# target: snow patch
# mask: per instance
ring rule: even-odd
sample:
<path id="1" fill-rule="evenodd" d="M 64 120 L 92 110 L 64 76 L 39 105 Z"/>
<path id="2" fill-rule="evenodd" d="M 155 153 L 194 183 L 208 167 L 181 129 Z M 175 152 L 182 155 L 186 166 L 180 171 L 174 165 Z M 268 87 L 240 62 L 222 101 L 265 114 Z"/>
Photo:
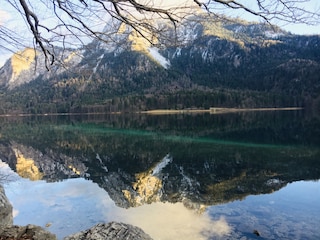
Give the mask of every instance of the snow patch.
<path id="1" fill-rule="evenodd" d="M 266 183 L 267 186 L 271 186 L 280 185 L 284 183 L 285 182 L 281 180 L 276 178 L 272 178 L 274 179 L 269 179 Z"/>
<path id="2" fill-rule="evenodd" d="M 176 56 L 178 56 L 176 57 L 181 56 L 181 48 L 178 47 L 173 55 L 174 57 Z"/>
<path id="3" fill-rule="evenodd" d="M 108 172 L 108 168 L 103 164 L 102 159 L 101 159 L 99 154 L 97 152 L 96 154 L 96 159 L 99 161 L 100 165 L 105 172 Z"/>
<path id="4" fill-rule="evenodd" d="M 192 190 L 193 187 L 193 180 L 189 177 L 186 175 L 185 175 L 183 167 L 180 167 L 180 173 L 182 176 L 183 177 L 182 182 L 186 183 Z"/>
<path id="5" fill-rule="evenodd" d="M 93 69 L 93 73 L 95 74 L 99 65 L 100 65 L 102 58 L 103 60 L 104 54 L 100 55 L 102 56 L 99 56 L 97 60 L 98 60 L 96 65 Z"/>
<path id="6" fill-rule="evenodd" d="M 161 172 L 163 168 L 165 168 L 168 164 L 172 162 L 172 158 L 168 153 L 154 168 L 152 172 L 152 175 L 155 175 Z"/>
<path id="7" fill-rule="evenodd" d="M 265 36 L 269 38 L 276 39 L 285 34 L 282 33 L 279 33 L 271 31 L 265 31 Z"/>
<path id="8" fill-rule="evenodd" d="M 244 27 L 241 25 L 236 27 L 235 26 L 234 32 L 237 33 L 241 33 L 242 32 Z"/>
<path id="9" fill-rule="evenodd" d="M 208 50 L 204 50 L 202 53 L 202 59 L 205 61 L 207 58 L 208 54 Z"/>
<path id="10" fill-rule="evenodd" d="M 168 69 L 170 66 L 171 65 L 169 60 L 164 57 L 159 53 L 159 49 L 155 47 L 151 47 L 148 49 L 150 54 L 154 60 L 158 62 L 160 65 L 166 69 Z"/>
<path id="11" fill-rule="evenodd" d="M 98 57 L 96 65 L 93 69 L 93 71 L 89 78 L 90 81 L 95 73 L 96 74 L 99 64 L 100 65 L 102 58 L 103 60 L 104 54 L 102 54 L 102 55 Z"/>

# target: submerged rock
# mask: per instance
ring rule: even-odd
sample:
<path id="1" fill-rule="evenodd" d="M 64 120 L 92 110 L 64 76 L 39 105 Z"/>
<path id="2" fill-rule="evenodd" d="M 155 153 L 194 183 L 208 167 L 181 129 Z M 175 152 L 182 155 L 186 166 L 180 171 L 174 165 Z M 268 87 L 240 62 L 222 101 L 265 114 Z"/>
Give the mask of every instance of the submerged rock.
<path id="1" fill-rule="evenodd" d="M 2 186 L 0 184 L 0 229 L 5 228 L 3 227 L 11 226 L 13 223 L 12 206 L 6 196 L 4 190 Z"/>
<path id="2" fill-rule="evenodd" d="M 128 224 L 113 222 L 105 223 L 107 224 L 102 223 L 98 224 L 89 229 L 64 238 L 64 240 L 107 240 L 118 239 L 143 240 L 152 240 L 152 238 L 148 235 L 141 229 L 137 227 Z"/>

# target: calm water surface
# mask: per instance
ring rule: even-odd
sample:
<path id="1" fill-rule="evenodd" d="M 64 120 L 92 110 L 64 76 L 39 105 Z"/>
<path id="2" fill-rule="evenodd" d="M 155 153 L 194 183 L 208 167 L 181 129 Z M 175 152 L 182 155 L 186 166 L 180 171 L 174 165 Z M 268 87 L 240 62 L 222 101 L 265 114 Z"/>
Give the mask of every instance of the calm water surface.
<path id="1" fill-rule="evenodd" d="M 21 225 L 32 223 L 45 227 L 60 239 L 69 234 L 86 229 L 100 222 L 119 221 L 139 226 L 154 239 L 320 239 L 320 118 L 316 116 L 307 116 L 301 111 L 281 111 L 217 115 L 166 115 L 158 116 L 136 115 L 103 115 L 60 117 L 1 118 L 0 134 L 0 174 L 8 176 L 4 184 L 6 193 L 14 208 L 14 223 Z"/>

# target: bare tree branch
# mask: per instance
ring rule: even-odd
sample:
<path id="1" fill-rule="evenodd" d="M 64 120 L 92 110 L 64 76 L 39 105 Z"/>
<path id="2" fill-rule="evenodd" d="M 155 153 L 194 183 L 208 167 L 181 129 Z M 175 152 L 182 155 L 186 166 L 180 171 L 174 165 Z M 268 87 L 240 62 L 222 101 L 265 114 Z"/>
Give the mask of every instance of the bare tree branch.
<path id="1" fill-rule="evenodd" d="M 165 35 L 169 29 L 165 24 L 161 24 L 156 20 L 160 20 L 170 24 L 175 33 L 178 25 L 182 23 L 184 18 L 191 16 L 200 11 L 207 12 L 213 17 L 219 18 L 219 9 L 231 9 L 237 13 L 242 11 L 257 17 L 271 24 L 274 20 L 278 20 L 291 23 L 319 24 L 320 20 L 320 12 L 318 8 L 313 11 L 304 9 L 303 5 L 311 0 L 254 0 L 250 1 L 242 0 L 181 0 L 179 4 L 170 3 L 166 5 L 153 0 L 59 0 L 42 0 L 38 1 L 14 0 L 6 0 L 16 11 L 22 15 L 34 39 L 34 43 L 44 54 L 47 69 L 55 60 L 54 48 L 56 44 L 65 47 L 72 41 L 85 45 L 88 41 L 85 39 L 95 39 L 102 42 L 114 41 L 112 35 L 117 32 L 117 28 L 111 35 L 96 27 L 100 24 L 106 24 L 109 19 L 115 19 L 120 22 L 131 28 L 140 36 L 145 39 L 151 44 L 156 44 L 158 38 Z M 5 34 L 0 36 L 0 40 L 9 42 L 14 45 L 19 43 L 15 40 L 16 36 L 0 25 L 0 32 Z M 48 23 L 43 15 L 36 6 L 42 3 L 42 7 L 51 18 L 53 23 Z M 1 48 L 7 47 L 0 43 Z M 178 43 L 178 36 L 175 41 Z"/>
<path id="2" fill-rule="evenodd" d="M 29 25 L 35 40 L 36 44 L 39 45 L 45 57 L 46 63 L 51 57 L 51 64 L 53 64 L 54 60 L 54 54 L 53 54 L 46 48 L 44 44 L 46 41 L 47 40 L 42 38 L 38 28 L 39 28 L 39 20 L 36 14 L 31 11 L 28 6 L 25 0 L 19 0 L 20 3 L 24 11 L 26 19 Z M 46 67 L 48 68 L 47 64 Z"/>

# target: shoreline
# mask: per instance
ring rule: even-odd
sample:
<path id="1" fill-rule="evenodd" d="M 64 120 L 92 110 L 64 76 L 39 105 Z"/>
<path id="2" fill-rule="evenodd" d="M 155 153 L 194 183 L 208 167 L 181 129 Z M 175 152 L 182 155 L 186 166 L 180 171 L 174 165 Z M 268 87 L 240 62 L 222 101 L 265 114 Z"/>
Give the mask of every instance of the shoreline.
<path id="1" fill-rule="evenodd" d="M 155 115 L 176 114 L 197 113 L 204 113 L 217 114 L 230 113 L 243 112 L 264 111 L 286 111 L 301 110 L 304 108 L 300 107 L 296 107 L 276 108 L 218 108 L 212 107 L 208 109 L 183 109 L 179 110 L 165 109 L 158 109 L 138 112 L 138 113 L 145 114 Z"/>
<path id="2" fill-rule="evenodd" d="M 173 114 L 206 113 L 215 114 L 232 113 L 241 112 L 264 111 L 286 111 L 303 110 L 303 107 L 292 107 L 270 108 L 226 108 L 216 107 L 212 107 L 208 109 L 182 109 L 178 110 L 174 109 L 156 109 L 143 111 L 127 112 L 98 112 L 76 113 L 53 113 L 31 114 L 26 113 L 6 114 L 0 114 L 0 117 L 17 117 L 40 116 L 65 116 L 88 115 L 95 115 L 110 114 L 114 115 L 125 114 L 133 114 L 131 113 L 137 114 L 160 115 Z"/>

